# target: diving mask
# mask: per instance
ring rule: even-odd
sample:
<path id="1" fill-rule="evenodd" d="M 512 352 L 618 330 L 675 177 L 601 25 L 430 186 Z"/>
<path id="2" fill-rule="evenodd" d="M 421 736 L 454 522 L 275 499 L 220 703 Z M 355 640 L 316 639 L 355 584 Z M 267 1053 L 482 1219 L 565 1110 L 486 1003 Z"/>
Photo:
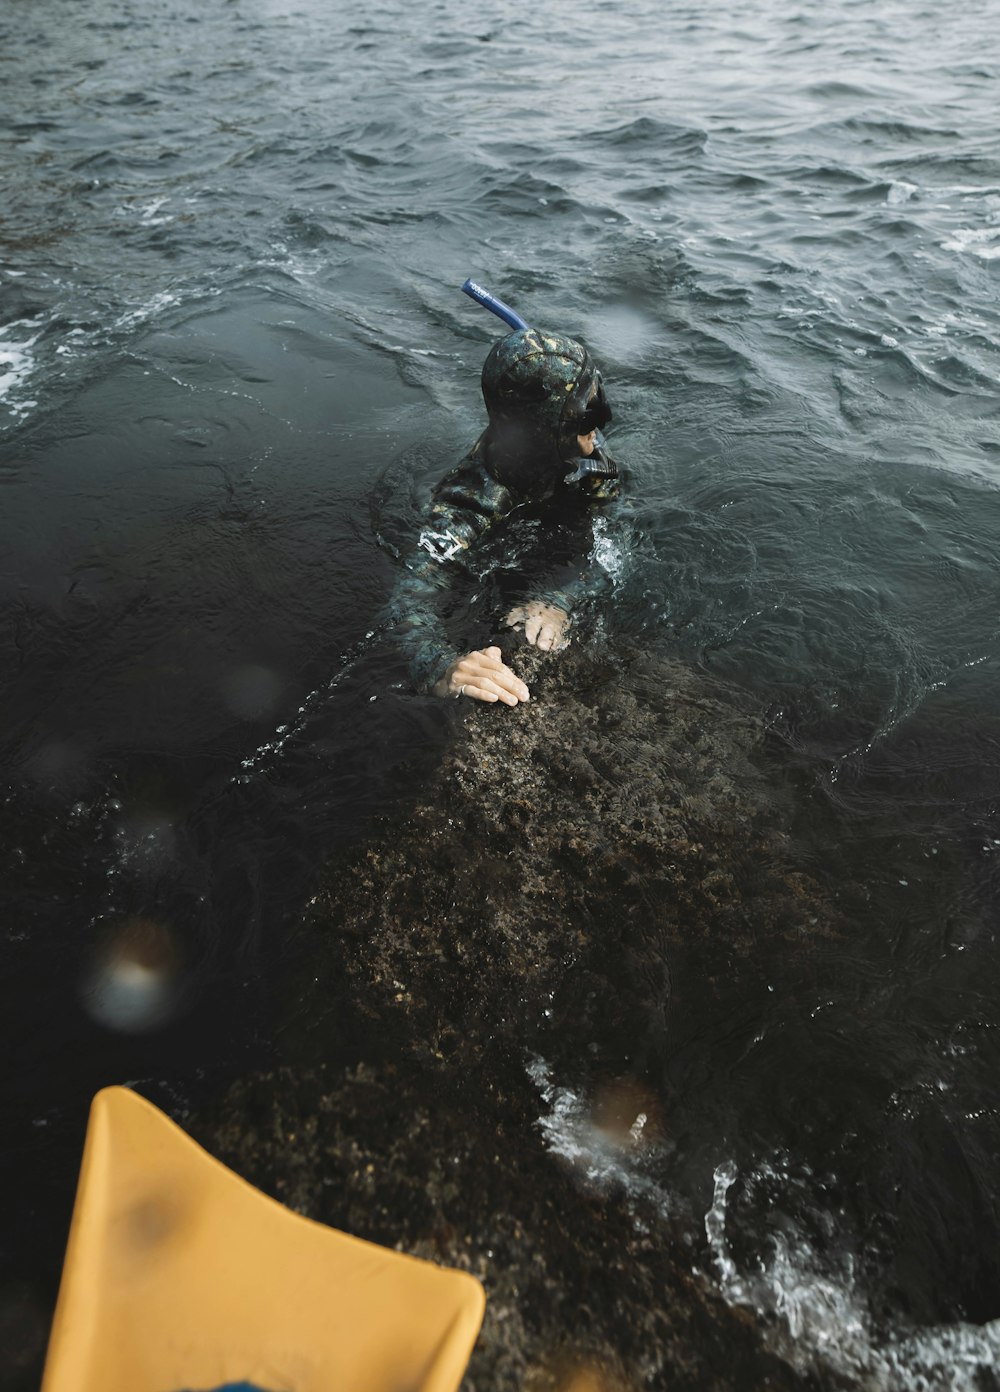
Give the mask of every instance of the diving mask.
<path id="1" fill-rule="evenodd" d="M 596 429 L 602 429 L 614 418 L 605 393 L 601 375 L 598 371 L 595 375 L 595 390 L 588 400 L 581 415 L 573 422 L 573 428 L 578 435 L 587 435 Z"/>

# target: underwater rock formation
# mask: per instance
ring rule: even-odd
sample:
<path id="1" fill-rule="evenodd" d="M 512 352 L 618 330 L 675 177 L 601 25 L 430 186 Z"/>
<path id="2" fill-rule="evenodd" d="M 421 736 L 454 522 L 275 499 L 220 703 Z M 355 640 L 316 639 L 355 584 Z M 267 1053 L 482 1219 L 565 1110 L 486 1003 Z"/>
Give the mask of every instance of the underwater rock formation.
<path id="1" fill-rule="evenodd" d="M 654 1182 L 628 1183 L 627 1165 L 663 1148 L 684 1148 L 672 1116 L 670 1062 L 710 1016 L 726 1017 L 758 987 L 759 963 L 837 929 L 809 878 L 792 865 L 784 829 L 788 813 L 759 766 L 765 732 L 733 695 L 672 660 L 592 645 L 552 658 L 524 648 L 511 659 L 532 686 L 532 702 L 510 710 L 454 702 L 455 740 L 414 804 L 412 794 L 330 864 L 302 922 L 293 982 L 286 990 L 279 1070 L 237 1083 L 215 1117 L 202 1119 L 199 1137 L 239 1172 L 305 1214 L 370 1239 L 475 1272 L 487 1285 L 487 1318 L 467 1375 L 468 1388 L 629 1387 L 802 1387 L 804 1381 L 760 1348 L 750 1324 L 712 1293 L 701 1211 L 670 1213 Z M 545 1077 L 589 1100 L 595 1141 L 608 1159 L 604 1183 L 588 1178 L 588 1161 L 556 1154 L 538 1122 L 553 1102 Z"/>

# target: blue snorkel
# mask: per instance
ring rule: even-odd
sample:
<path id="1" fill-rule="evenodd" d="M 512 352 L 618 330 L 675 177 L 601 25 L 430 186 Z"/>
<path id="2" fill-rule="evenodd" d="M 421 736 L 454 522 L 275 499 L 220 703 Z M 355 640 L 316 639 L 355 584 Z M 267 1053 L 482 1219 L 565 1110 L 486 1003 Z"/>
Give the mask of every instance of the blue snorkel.
<path id="1" fill-rule="evenodd" d="M 530 326 L 512 309 L 505 303 L 470 278 L 468 278 L 461 288 L 463 292 L 503 320 L 513 330 L 527 330 Z"/>

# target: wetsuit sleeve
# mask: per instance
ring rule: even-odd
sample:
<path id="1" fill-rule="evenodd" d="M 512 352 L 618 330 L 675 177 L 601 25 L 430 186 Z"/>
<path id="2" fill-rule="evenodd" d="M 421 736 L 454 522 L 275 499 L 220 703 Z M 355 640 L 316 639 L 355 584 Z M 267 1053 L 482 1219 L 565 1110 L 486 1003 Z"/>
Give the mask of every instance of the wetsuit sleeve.
<path id="1" fill-rule="evenodd" d="M 449 590 L 462 569 L 464 555 L 493 523 L 510 511 L 513 504 L 510 493 L 483 469 L 464 462 L 436 488 L 415 549 L 406 557 L 390 601 L 390 612 L 416 688 L 427 693 L 459 655 L 449 640 L 442 613 Z"/>

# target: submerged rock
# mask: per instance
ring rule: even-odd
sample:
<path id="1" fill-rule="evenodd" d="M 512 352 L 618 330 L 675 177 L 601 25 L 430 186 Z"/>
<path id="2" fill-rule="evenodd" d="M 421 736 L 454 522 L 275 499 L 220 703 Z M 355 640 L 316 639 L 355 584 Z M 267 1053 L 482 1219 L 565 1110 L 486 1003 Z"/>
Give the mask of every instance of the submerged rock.
<path id="1" fill-rule="evenodd" d="M 673 660 L 583 647 L 554 659 L 525 648 L 512 659 L 532 687 L 532 702 L 512 709 L 455 703 L 456 739 L 418 798 L 401 804 L 330 864 L 302 922 L 293 983 L 286 992 L 280 1070 L 239 1083 L 200 1136 L 237 1170 L 303 1213 L 364 1237 L 477 1273 L 489 1293 L 486 1321 L 467 1376 L 468 1388 L 802 1387 L 802 1379 L 761 1349 L 751 1326 L 712 1292 L 701 1209 L 682 1194 L 668 1198 L 650 1158 L 682 1155 L 686 1144 L 673 1094 L 672 1061 L 707 1022 L 745 1013 L 747 996 L 766 989 L 758 964 L 795 951 L 807 962 L 811 938 L 836 929 L 810 878 L 792 865 L 784 830 L 788 814 L 759 767 L 765 731 L 734 697 Z M 588 1113 L 575 1141 L 561 1146 L 540 1125 L 561 1088 Z"/>

